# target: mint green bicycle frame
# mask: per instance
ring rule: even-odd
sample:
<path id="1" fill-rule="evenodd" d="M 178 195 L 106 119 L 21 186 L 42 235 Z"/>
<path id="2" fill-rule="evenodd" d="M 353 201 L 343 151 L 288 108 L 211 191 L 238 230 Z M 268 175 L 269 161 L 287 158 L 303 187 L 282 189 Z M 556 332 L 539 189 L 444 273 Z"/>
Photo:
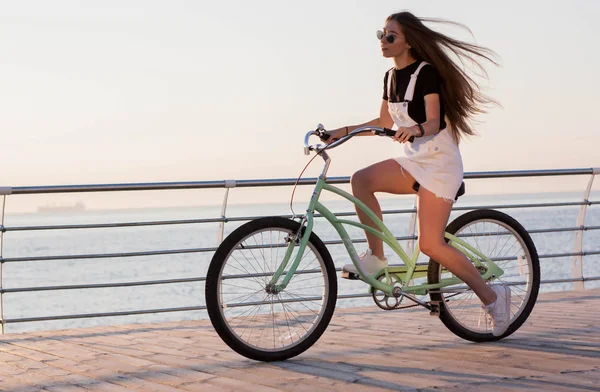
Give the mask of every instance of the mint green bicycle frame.
<path id="1" fill-rule="evenodd" d="M 295 272 L 303 255 L 313 227 L 315 211 L 319 213 L 332 224 L 338 233 L 362 280 L 389 296 L 393 296 L 394 285 L 385 283 L 372 276 L 365 275 L 356 262 L 358 255 L 348 234 L 344 227 L 345 224 L 358 227 L 371 233 L 382 239 L 401 259 L 406 267 L 389 267 L 384 270 L 389 282 L 389 273 L 401 275 L 402 291 L 420 295 L 425 295 L 428 291 L 462 283 L 457 277 L 445 278 L 436 284 L 422 284 L 411 286 L 407 285 L 414 278 L 426 276 L 426 269 L 422 269 L 415 273 L 417 269 L 417 261 L 420 251 L 417 243 L 412 256 L 408 256 L 394 236 L 379 218 L 362 202 L 350 194 L 334 186 L 327 184 L 325 175 L 321 175 L 318 179 L 305 216 L 306 228 L 300 242 L 298 252 L 286 273 L 281 283 L 277 283 L 287 268 L 295 247 L 294 238 L 288 246 L 283 261 L 272 278 L 270 283 L 279 290 L 285 289 Z M 319 198 L 323 190 L 332 192 L 352 202 L 368 215 L 377 226 L 379 230 L 363 224 L 349 220 L 339 219 L 332 212 L 319 202 Z M 485 281 L 500 277 L 505 272 L 491 260 L 470 245 L 453 235 L 446 232 L 444 236 L 451 241 L 451 245 L 463 253 L 473 262 L 476 267 L 483 267 L 485 273 L 481 276 Z"/>

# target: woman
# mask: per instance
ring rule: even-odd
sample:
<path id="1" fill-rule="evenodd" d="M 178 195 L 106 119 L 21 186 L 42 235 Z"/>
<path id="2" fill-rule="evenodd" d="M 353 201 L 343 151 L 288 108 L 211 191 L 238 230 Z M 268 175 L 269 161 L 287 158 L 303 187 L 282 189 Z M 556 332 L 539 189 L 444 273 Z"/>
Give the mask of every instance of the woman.
<path id="1" fill-rule="evenodd" d="M 439 22 L 438 20 L 420 19 L 408 12 L 399 12 L 388 17 L 382 32 L 378 32 L 383 56 L 394 60 L 394 67 L 385 73 L 383 98 L 379 117 L 364 124 L 349 126 L 330 131 L 329 144 L 361 126 L 398 127 L 394 140 L 404 144 L 405 157 L 390 159 L 374 164 L 355 173 L 351 180 L 352 192 L 382 219 L 381 208 L 373 193 L 384 192 L 396 194 L 418 193 L 419 247 L 423 253 L 436 260 L 470 286 L 483 303 L 483 309 L 491 316 L 494 336 L 500 336 L 508 329 L 510 316 L 510 290 L 504 285 L 487 286 L 476 269 L 464 255 L 446 243 L 443 236 L 452 207 L 463 178 L 463 166 L 458 144 L 462 136 L 474 134 L 470 121 L 471 116 L 482 112 L 480 105 L 495 102 L 481 94 L 476 83 L 448 57 L 444 49 L 451 50 L 461 61 L 466 60 L 485 72 L 473 57 L 484 59 L 496 64 L 491 58 L 494 53 L 485 48 L 453 39 L 430 29 L 422 21 Z M 367 274 L 373 274 L 387 266 L 382 239 L 366 231 L 369 249 L 361 255 L 359 265 Z M 357 208 L 358 217 L 362 223 L 376 227 L 366 214 Z M 344 265 L 344 270 L 356 273 L 354 264 Z M 415 137 L 414 142 L 408 142 L 411 137 Z"/>

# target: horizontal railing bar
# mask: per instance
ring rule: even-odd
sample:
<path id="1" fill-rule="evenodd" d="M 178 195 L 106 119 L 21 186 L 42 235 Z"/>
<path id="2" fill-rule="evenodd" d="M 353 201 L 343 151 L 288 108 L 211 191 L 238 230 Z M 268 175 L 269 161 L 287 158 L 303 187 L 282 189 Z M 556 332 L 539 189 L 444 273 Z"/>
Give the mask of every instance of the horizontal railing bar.
<path id="1" fill-rule="evenodd" d="M 195 219 L 155 221 L 135 222 L 122 222 L 91 224 L 48 225 L 42 226 L 6 226 L 1 229 L 5 232 L 55 230 L 87 229 L 108 228 L 133 227 L 190 224 L 223 223 L 232 222 L 248 221 L 263 217 L 261 216 L 241 216 L 237 217 L 227 217 Z M 478 206 L 453 207 L 453 211 L 464 211 L 480 209 L 505 209 L 528 208 L 558 207 L 600 204 L 600 201 L 591 201 L 585 202 L 580 202 L 535 203 L 529 204 L 521 204 Z M 383 215 L 417 213 L 415 208 L 410 209 L 388 210 L 381 211 Z M 356 216 L 356 212 L 338 212 L 333 214 L 339 217 Z M 288 214 L 286 215 L 276 215 L 276 216 L 289 219 L 295 216 Z M 321 218 L 322 214 L 315 214 L 314 218 Z M 298 218 L 303 218 L 303 215 L 297 215 Z"/>
<path id="2" fill-rule="evenodd" d="M 206 306 L 196 306 L 192 307 L 170 308 L 145 310 L 116 312 L 94 313 L 85 314 L 65 315 L 55 316 L 35 317 L 8 319 L 0 320 L 1 324 L 47 321 L 73 319 L 122 316 L 148 314 L 184 311 L 193 311 L 206 310 Z M 342 299 L 362 297 L 370 296 L 367 294 L 360 294 L 354 295 L 350 294 L 337 297 Z M 290 299 L 283 302 L 296 302 L 301 300 Z M 238 307 L 239 305 L 230 305 L 227 307 Z M 248 303 L 247 306 L 253 305 L 253 303 Z"/>
<path id="3" fill-rule="evenodd" d="M 543 203 L 508 204 L 484 205 L 476 205 L 457 207 L 453 207 L 453 211 L 488 209 L 504 209 L 527 208 L 538 208 L 555 207 L 576 206 L 600 204 L 600 201 L 577 201 L 575 202 L 565 202 Z M 384 210 L 381 213 L 385 215 L 396 214 L 408 214 L 417 212 L 417 208 L 410 208 L 408 209 Z M 223 219 L 228 222 L 250 220 L 262 217 L 263 216 L 253 216 L 249 217 L 232 217 Z M 335 212 L 334 216 L 356 216 L 356 211 L 348 211 L 346 212 Z M 291 215 L 278 215 L 279 217 L 290 218 L 293 216 Z M 322 214 L 314 214 L 314 217 L 322 217 Z M 297 215 L 298 218 L 303 218 L 305 215 Z"/>
<path id="4" fill-rule="evenodd" d="M 530 234 L 536 234 L 551 233 L 564 232 L 588 230 L 591 228 L 584 226 L 580 227 L 569 227 L 561 228 L 539 229 L 533 229 L 528 230 L 526 231 Z"/>
<path id="5" fill-rule="evenodd" d="M 98 224 L 81 224 L 59 225 L 31 226 L 19 226 L 11 227 L 9 226 L 4 228 L 4 232 L 43 230 L 57 230 L 80 229 L 112 228 L 129 227 L 155 226 L 166 225 L 191 224 L 218 223 L 225 222 L 229 219 L 219 218 L 208 218 L 204 219 L 175 220 L 157 221 L 133 222 L 104 223 Z"/>
<path id="6" fill-rule="evenodd" d="M 11 187 L 11 194 L 36 194 L 59 193 L 107 192 L 126 191 L 170 190 L 227 188 L 229 180 L 220 180 L 218 181 L 169 182 L 147 183 L 96 184 L 76 185 L 42 186 Z M 248 180 L 235 180 L 235 187 L 287 186 L 292 186 L 296 183 L 296 179 L 288 178 L 290 179 L 270 179 Z M 339 177 L 335 178 L 330 178 L 327 182 L 334 183 L 349 183 L 349 177 Z M 316 183 L 317 178 L 306 178 L 299 181 L 299 185 L 308 185 Z"/>
<path id="7" fill-rule="evenodd" d="M 4 258 L 0 261 L 4 263 L 14 262 L 37 261 L 64 260 L 87 259 L 107 258 L 128 257 L 149 256 L 173 254 L 201 253 L 208 252 L 212 252 L 216 251 L 217 247 L 212 247 L 208 248 L 197 248 L 153 251 L 133 252 L 116 253 L 96 254 L 67 255 L 47 256 Z"/>
<path id="8" fill-rule="evenodd" d="M 150 256 L 173 254 L 200 253 L 213 252 L 217 250 L 217 246 L 216 247 L 202 248 L 181 249 L 117 253 L 95 254 L 68 255 L 46 256 L 25 257 L 5 258 L 0 258 L 0 263 L 36 261 L 88 259 Z M 598 230 L 600 226 L 584 226 L 582 227 L 573 227 L 550 229 L 537 229 L 527 230 L 531 234 L 535 234 L 555 232 L 560 232 Z M 403 236 L 395 237 L 397 241 L 417 240 L 417 236 L 414 235 L 410 236 Z M 340 240 L 323 241 L 325 245 L 338 245 L 344 243 Z M 365 243 L 367 239 L 352 239 L 352 243 Z M 476 236 L 474 234 L 460 234 L 459 238 Z M 596 253 L 585 253 L 569 254 L 570 255 L 581 255 L 583 256 Z M 249 249 L 260 248 L 259 245 L 246 247 Z M 286 247 L 287 243 L 273 246 Z M 489 233 L 493 235 L 499 233 Z"/>
<path id="9" fill-rule="evenodd" d="M 199 277 L 195 278 L 184 278 L 150 281 L 126 282 L 114 283 L 92 284 L 67 285 L 65 286 L 46 286 L 34 287 L 16 288 L 0 289 L 0 294 L 11 293 L 26 292 L 49 291 L 69 290 L 76 289 L 85 289 L 110 288 L 140 286 L 155 285 L 180 283 L 201 282 L 206 281 L 206 277 Z"/>
<path id="10" fill-rule="evenodd" d="M 566 227 L 560 228 L 538 229 L 532 229 L 526 230 L 530 234 L 553 233 L 576 231 L 587 231 L 596 230 L 600 229 L 600 226 L 582 226 L 580 227 Z M 491 232 L 486 233 L 470 234 L 461 234 L 457 236 L 460 238 L 469 237 L 504 234 L 502 235 L 512 234 L 509 232 L 503 232 L 499 233 Z M 418 239 L 418 236 L 414 235 L 412 236 L 406 236 L 394 237 L 398 240 L 414 240 Z M 324 241 L 325 244 L 342 244 L 342 241 L 330 241 L 328 242 Z M 352 242 L 360 242 L 358 241 L 366 242 L 366 240 L 358 239 L 353 239 Z"/>
<path id="11" fill-rule="evenodd" d="M 578 175 L 595 174 L 595 168 L 579 168 L 577 169 L 559 169 L 537 170 L 528 170 L 506 171 L 473 172 L 465 173 L 464 178 L 467 179 L 481 179 L 513 177 L 532 177 Z"/>
<path id="12" fill-rule="evenodd" d="M 324 296 L 315 296 L 311 297 L 287 298 L 283 301 L 280 297 L 276 302 L 272 302 L 275 304 L 286 303 L 292 303 L 306 301 L 322 301 Z M 264 304 L 266 302 L 258 301 L 251 301 L 253 302 L 239 303 L 229 303 L 222 305 L 228 309 L 238 307 L 257 306 Z"/>
<path id="13" fill-rule="evenodd" d="M 173 312 L 188 311 L 199 311 L 206 310 L 206 306 L 194 306 L 190 307 L 169 308 L 131 311 L 111 312 L 53 316 L 24 318 L 8 319 L 0 320 L 0 323 L 5 324 L 32 322 L 87 318 L 110 317 L 136 315 Z M 599 281 L 600 277 L 591 277 L 589 278 L 563 279 L 543 280 L 539 283 L 544 284 L 551 284 L 577 282 Z M 343 294 L 336 297 L 340 299 L 366 298 L 372 296 L 369 294 Z M 287 299 L 283 302 L 297 302 L 305 299 Z M 249 304 L 239 305 L 235 304 L 230 307 L 251 306 L 255 303 L 247 303 Z"/>
<path id="14" fill-rule="evenodd" d="M 201 282 L 206 281 L 206 277 L 197 277 L 195 278 L 182 278 L 163 280 L 149 281 L 127 282 L 114 283 L 94 284 L 66 285 L 60 286 L 46 286 L 32 287 L 0 289 L 0 294 L 25 292 L 48 291 L 53 291 L 79 289 L 113 288 L 122 287 L 127 287 L 153 285 L 196 282 Z M 272 276 L 272 272 L 268 273 L 258 273 L 238 275 L 228 275 L 223 279 L 251 278 L 258 277 Z M 317 273 L 321 271 L 317 269 L 310 270 L 298 271 L 295 274 L 299 275 Z M 425 266 L 429 263 L 417 263 L 416 266 Z M 400 264 L 390 264 L 390 267 L 403 266 Z M 334 270 L 339 272 L 343 269 L 339 267 Z M 285 275 L 286 271 L 282 273 Z"/>
<path id="15" fill-rule="evenodd" d="M 338 295 L 337 299 L 347 299 L 358 298 L 371 297 L 371 294 L 365 293 L 361 293 L 363 294 L 346 294 Z"/>
<path id="16" fill-rule="evenodd" d="M 274 271 L 270 271 L 268 272 L 264 272 L 247 274 L 227 275 L 222 276 L 222 280 L 234 279 L 247 278 L 247 277 L 251 278 L 258 277 L 267 277 L 267 276 L 271 277 L 274 275 Z M 305 274 L 318 273 L 322 271 L 319 269 L 311 269 L 313 270 L 296 271 L 293 275 L 301 275 Z M 282 273 L 283 277 L 289 272 L 285 269 Z"/>
<path id="17" fill-rule="evenodd" d="M 453 211 L 475 210 L 484 209 L 505 209 L 528 208 L 535 208 L 576 206 L 600 204 L 600 201 L 579 201 L 577 202 L 567 202 L 545 203 L 512 204 L 482 205 L 477 205 L 458 207 L 453 207 Z M 387 210 L 383 210 L 382 214 L 386 215 L 397 214 L 408 214 L 417 212 L 417 208 L 411 208 L 409 209 Z M 242 221 L 252 220 L 263 216 L 250 216 L 248 217 L 229 217 L 222 220 L 227 222 Z M 356 212 L 335 212 L 334 216 L 356 216 Z M 291 215 L 276 215 L 285 218 L 289 218 L 294 217 Z M 322 214 L 314 214 L 314 218 L 321 218 Z M 305 215 L 297 215 L 298 218 L 303 218 Z"/>
<path id="18" fill-rule="evenodd" d="M 590 281 L 600 281 L 600 277 L 584 277 L 582 280 L 585 282 Z"/>
<path id="19" fill-rule="evenodd" d="M 561 207 L 600 204 L 600 201 L 579 201 L 577 202 L 566 202 L 544 203 L 513 204 L 480 205 L 476 206 L 453 207 L 453 211 L 475 210 L 484 209 L 507 209 L 530 208 Z"/>
<path id="20" fill-rule="evenodd" d="M 196 277 L 194 278 L 182 278 L 151 281 L 125 282 L 115 283 L 93 284 L 70 285 L 56 286 L 48 286 L 0 289 L 0 294 L 27 292 L 48 291 L 54 291 L 80 289 L 112 288 L 140 286 L 168 284 L 199 282 L 206 281 L 206 277 Z M 557 254 L 539 255 L 538 258 L 555 258 L 577 256 L 582 256 L 600 254 L 600 251 L 592 251 L 590 252 Z M 227 275 L 224 279 L 252 278 L 257 277 L 271 276 L 273 273 L 267 272 L 265 273 L 260 273 L 233 275 Z M 317 269 L 295 272 L 299 275 L 321 272 Z M 511 258 L 491 258 L 495 261 L 501 261 L 508 260 Z M 415 264 L 418 266 L 427 266 L 428 262 L 422 262 Z M 390 267 L 395 267 L 404 266 L 403 264 L 390 264 Z M 337 267 L 334 271 L 340 272 L 343 268 Z"/>
<path id="21" fill-rule="evenodd" d="M 296 177 L 286 179 L 260 179 L 178 182 L 136 183 L 106 184 L 68 185 L 42 186 L 24 186 L 10 187 L 10 194 L 37 194 L 58 193 L 91 192 L 134 191 L 163 190 L 202 189 L 231 187 L 231 182 L 236 187 L 283 186 L 292 186 L 297 182 Z M 464 174 L 464 179 L 480 179 L 526 177 L 560 176 L 577 175 L 590 175 L 595 174 L 595 168 L 578 168 L 574 169 L 523 170 L 507 171 L 468 172 Z M 328 183 L 334 184 L 349 183 L 351 177 L 328 177 Z M 316 184 L 317 178 L 305 178 L 298 181 L 300 185 Z"/>
<path id="22" fill-rule="evenodd" d="M 249 216 L 251 217 L 219 218 L 193 219 L 185 220 L 148 221 L 142 222 L 123 222 L 113 223 L 91 224 L 52 225 L 40 226 L 26 226 L 4 227 L 5 232 L 45 230 L 58 230 L 81 229 L 113 228 L 128 227 L 158 226 L 165 225 L 192 224 L 219 223 L 224 223 L 236 221 L 245 221 L 260 218 L 263 216 Z M 294 216 L 290 215 L 277 215 L 275 216 L 286 218 L 291 218 Z M 302 216 L 297 217 L 302 218 Z"/>
<path id="23" fill-rule="evenodd" d="M 24 318 L 8 319 L 0 320 L 0 323 L 4 324 L 29 322 L 50 321 L 58 320 L 77 319 L 103 317 L 109 317 L 124 316 L 172 312 L 189 311 L 197 311 L 206 310 L 206 306 L 195 306 L 191 307 L 169 308 L 132 311 L 111 312 L 67 315 L 38 317 Z"/>
<path id="24" fill-rule="evenodd" d="M 543 284 L 568 283 L 571 282 L 582 282 L 594 280 L 600 280 L 600 277 L 593 277 L 587 278 L 583 277 L 585 278 L 575 278 L 557 279 L 541 280 L 540 283 Z"/>
<path id="25" fill-rule="evenodd" d="M 539 258 L 559 258 L 563 257 L 580 256 L 587 256 L 596 255 L 600 254 L 600 251 L 583 251 L 585 252 L 580 252 L 560 253 L 554 254 L 538 255 Z"/>

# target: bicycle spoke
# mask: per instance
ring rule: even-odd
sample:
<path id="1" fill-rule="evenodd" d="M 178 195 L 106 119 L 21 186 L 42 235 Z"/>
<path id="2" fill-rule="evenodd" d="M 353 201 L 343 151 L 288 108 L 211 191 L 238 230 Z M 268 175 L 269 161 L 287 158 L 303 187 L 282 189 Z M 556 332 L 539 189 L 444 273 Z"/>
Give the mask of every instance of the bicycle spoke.
<path id="1" fill-rule="evenodd" d="M 238 285 L 240 284 L 235 284 L 227 282 L 222 282 L 221 285 L 227 286 L 244 289 L 249 290 L 256 290 L 256 287 L 252 288 L 244 286 Z M 258 289 L 259 291 L 264 289 L 264 287 L 261 287 Z"/>
<path id="2" fill-rule="evenodd" d="M 264 253 L 262 253 L 262 249 L 261 245 L 258 244 L 255 237 L 252 237 L 253 240 L 257 247 L 258 247 L 259 253 L 261 253 L 263 257 L 262 258 L 263 262 L 264 260 L 265 262 Z M 265 273 L 265 269 L 262 268 L 261 263 L 257 263 L 258 268 L 260 268 L 262 273 L 264 274 Z M 258 260 L 254 254 L 254 252 L 251 247 L 250 250 L 249 248 L 250 252 L 255 260 L 259 261 Z M 265 281 L 265 285 L 267 283 L 268 277 L 266 276 L 264 277 Z"/>
<path id="3" fill-rule="evenodd" d="M 245 317 L 238 323 L 236 327 L 240 325 L 245 322 L 249 316 L 253 314 L 254 308 L 256 308 L 258 313 L 258 311 L 262 305 L 262 303 L 259 305 L 257 305 L 253 308 L 251 308 L 251 311 L 249 315 Z M 267 297 L 266 293 L 261 302 Z"/>
<path id="4" fill-rule="evenodd" d="M 305 324 L 309 324 L 312 325 L 311 319 L 315 319 L 313 318 L 309 318 L 301 313 L 296 309 L 288 305 L 284 304 L 283 306 L 287 309 L 288 309 L 290 316 L 295 320 L 294 325 L 296 327 L 298 326 L 302 328 L 306 334 L 308 332 L 310 328 L 306 328 Z"/>
<path id="5" fill-rule="evenodd" d="M 283 238 L 294 234 L 295 230 L 272 227 L 265 230 L 258 230 L 240 238 L 239 243 L 231 246 L 233 250 L 224 261 L 220 270 L 219 289 L 220 313 L 226 326 L 241 344 L 259 350 L 278 352 L 302 343 L 310 336 L 321 319 L 327 303 L 325 293 L 329 284 L 324 261 L 310 240 L 301 255 L 298 253 L 299 246 L 295 244 L 289 263 L 283 273 L 293 273 L 292 277 L 286 288 L 277 294 L 271 293 L 268 284 L 281 264 L 290 243 L 284 244 Z M 298 260 L 297 267 L 293 271 L 294 260 Z M 285 278 L 282 276 L 278 284 Z"/>
<path id="6" fill-rule="evenodd" d="M 240 298 L 248 299 L 249 298 L 259 293 L 260 292 L 265 291 L 261 289 L 250 294 L 243 294 L 240 296 L 230 299 L 228 299 L 228 302 L 233 302 Z M 227 293 L 230 294 L 232 293 Z"/>
<path id="7" fill-rule="evenodd" d="M 282 307 L 285 309 L 289 309 L 289 313 L 291 317 L 293 317 L 296 322 L 295 324 L 300 326 L 306 331 L 304 332 L 308 332 L 308 328 L 304 327 L 304 323 L 302 321 L 298 320 L 298 317 L 296 317 L 296 314 L 302 318 L 305 318 L 297 310 L 287 304 L 283 302 L 281 302 Z M 308 320 L 305 321 L 308 322 Z"/>
<path id="8" fill-rule="evenodd" d="M 464 242 L 475 249 L 490 260 L 495 260 L 496 265 L 503 270 L 503 275 L 493 280 L 493 284 L 505 284 L 511 291 L 510 311 L 512 319 L 518 317 L 528 300 L 531 288 L 532 268 L 529 252 L 519 235 L 508 225 L 493 219 L 485 219 L 479 220 L 475 219 L 471 222 L 467 221 L 465 225 L 457 230 L 454 235 L 461 238 Z M 452 318 L 468 331 L 486 333 L 490 333 L 490 327 L 487 318 L 483 318 L 480 300 L 474 292 L 449 294 L 442 291 L 441 295 L 449 315 Z M 465 247 L 459 244 L 456 248 L 474 260 L 480 259 Z M 439 280 L 451 274 L 440 265 Z"/>
<path id="9" fill-rule="evenodd" d="M 246 253 L 242 252 L 242 254 L 248 263 L 252 268 L 256 274 L 260 275 L 260 273 L 254 266 L 255 263 L 250 261 L 246 255 Z M 255 261 L 256 259 L 253 253 L 251 249 L 250 248 L 250 252 L 254 258 Z M 246 247 L 249 247 L 247 244 Z M 265 282 L 263 283 L 266 283 L 266 279 Z"/>
<path id="10" fill-rule="evenodd" d="M 303 306 L 308 310 L 318 315 L 318 312 L 308 307 L 307 305 L 302 302 L 295 302 Z M 286 291 L 283 291 L 287 294 L 291 296 L 296 299 L 303 299 L 300 297 L 296 296 L 293 294 Z M 322 301 L 322 297 L 318 299 L 310 300 L 310 302 L 315 301 Z"/>
<path id="11" fill-rule="evenodd" d="M 233 255 L 230 257 L 240 265 L 240 268 L 238 268 L 232 265 L 227 266 L 233 268 L 234 268 L 248 275 L 252 275 L 252 273 L 250 272 L 245 268 L 243 266 Z M 249 277 L 254 280 L 257 284 L 262 285 L 265 283 L 261 281 L 256 277 Z M 255 273 L 257 273 L 256 270 Z"/>

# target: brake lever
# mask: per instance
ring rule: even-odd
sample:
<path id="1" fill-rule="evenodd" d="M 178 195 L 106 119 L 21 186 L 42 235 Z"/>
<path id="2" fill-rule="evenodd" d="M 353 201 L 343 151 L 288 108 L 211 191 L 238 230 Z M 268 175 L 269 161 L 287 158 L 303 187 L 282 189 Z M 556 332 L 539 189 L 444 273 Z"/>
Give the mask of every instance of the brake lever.
<path id="1" fill-rule="evenodd" d="M 326 142 L 332 136 L 325 132 L 320 133 L 319 137 L 321 141 Z"/>
<path id="2" fill-rule="evenodd" d="M 322 124 L 318 124 L 316 131 L 321 141 L 326 142 L 331 136 L 331 135 L 327 133 L 323 125 Z"/>

